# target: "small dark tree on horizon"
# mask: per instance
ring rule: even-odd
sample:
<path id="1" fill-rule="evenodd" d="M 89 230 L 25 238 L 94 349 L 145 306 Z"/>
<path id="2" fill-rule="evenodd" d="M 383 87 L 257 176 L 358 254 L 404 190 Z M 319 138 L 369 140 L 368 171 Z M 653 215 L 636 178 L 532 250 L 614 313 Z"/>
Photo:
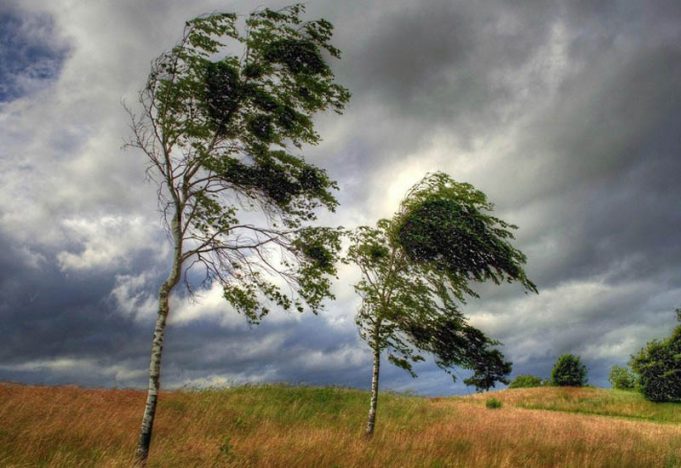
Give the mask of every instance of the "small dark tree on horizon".
<path id="1" fill-rule="evenodd" d="M 302 22 L 303 5 L 294 5 L 278 11 L 263 9 L 248 15 L 243 26 L 235 13 L 217 13 L 187 21 L 180 43 L 154 61 L 145 87 L 139 94 L 140 112 L 129 110 L 133 135 L 129 145 L 142 150 L 149 160 L 148 176 L 158 184 L 158 200 L 172 243 L 172 266 L 159 291 L 159 305 L 151 351 L 148 394 L 137 447 L 137 460 L 145 464 L 148 454 L 160 385 L 161 356 L 171 293 L 186 274 L 190 269 L 205 277 L 204 285 L 219 284 L 228 303 L 252 322 L 258 322 L 272 307 L 319 310 L 324 299 L 331 296 L 329 279 L 335 275 L 335 258 L 340 248 L 340 230 L 311 227 L 317 208 L 335 209 L 337 202 L 332 192 L 336 185 L 323 170 L 307 162 L 293 150 L 320 142 L 311 118 L 316 112 L 331 109 L 340 113 L 350 94 L 336 82 L 325 57 L 339 57 L 340 52 L 330 44 L 332 25 L 323 19 Z"/>
<path id="2" fill-rule="evenodd" d="M 484 194 L 468 184 L 456 182 L 444 173 L 437 172 L 426 176 L 408 192 L 397 213 L 391 220 L 381 219 L 375 227 L 362 226 L 351 233 L 347 260 L 360 268 L 362 278 L 354 287 L 362 299 L 362 305 L 356 317 L 360 335 L 373 350 L 373 362 L 370 408 L 365 432 L 368 437 L 374 433 L 377 407 L 381 353 L 387 349 L 389 361 L 414 376 L 412 364 L 424 359 L 420 352 L 431 354 L 439 367 L 448 372 L 457 367 L 474 370 L 474 374 L 463 382 L 479 389 L 489 389 L 497 382 L 507 383 L 506 377 L 511 371 L 511 365 L 494 346 L 499 344 L 468 323 L 459 306 L 467 296 L 477 296 L 468 284 L 472 281 L 520 282 L 526 289 L 537 292 L 534 284 L 528 280 L 522 268 L 526 257 L 510 244 L 513 226 L 487 214 L 493 207 Z"/>
<path id="3" fill-rule="evenodd" d="M 557 360 L 551 372 L 551 384 L 558 386 L 583 386 L 587 384 L 587 368 L 581 361 L 580 357 L 572 354 L 562 354 Z"/>

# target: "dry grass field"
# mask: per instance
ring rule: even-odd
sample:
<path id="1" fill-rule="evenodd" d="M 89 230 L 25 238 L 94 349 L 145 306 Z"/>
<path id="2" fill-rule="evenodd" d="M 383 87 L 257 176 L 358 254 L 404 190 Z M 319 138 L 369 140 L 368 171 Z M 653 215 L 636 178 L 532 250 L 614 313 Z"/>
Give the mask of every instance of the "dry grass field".
<path id="1" fill-rule="evenodd" d="M 432 399 L 392 394 L 381 394 L 375 438 L 365 441 L 362 432 L 369 394 L 351 389 L 273 386 L 166 392 L 161 395 L 149 466 L 167 467 L 204 466 L 253 466 L 386 467 L 390 466 L 443 467 L 447 466 L 512 467 L 554 466 L 667 467 L 681 466 L 681 404 L 656 405 L 645 401 L 637 394 L 600 389 L 544 388 L 509 390 L 466 397 Z M 0 467 L 49 466 L 130 466 L 145 393 L 134 390 L 83 389 L 75 387 L 38 387 L 0 383 Z M 493 396 L 504 403 L 500 409 L 486 409 L 485 400 Z"/>

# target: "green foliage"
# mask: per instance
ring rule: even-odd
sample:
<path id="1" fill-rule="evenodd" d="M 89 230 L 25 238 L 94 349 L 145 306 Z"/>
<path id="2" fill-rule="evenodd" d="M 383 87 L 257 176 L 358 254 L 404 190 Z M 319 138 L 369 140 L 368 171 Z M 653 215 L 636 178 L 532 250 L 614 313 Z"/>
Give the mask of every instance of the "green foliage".
<path id="1" fill-rule="evenodd" d="M 294 5 L 275 11 L 265 8 L 253 12 L 242 22 L 236 14 L 217 13 L 188 20 L 180 43 L 154 61 L 145 89 L 140 93 L 141 115 L 130 114 L 134 123 L 131 145 L 142 149 L 150 161 L 149 175 L 159 184 L 159 203 L 178 251 L 176 263 L 205 274 L 206 283 L 218 282 L 224 289 L 224 299 L 255 323 L 273 307 L 318 310 L 324 298 L 331 297 L 330 280 L 335 274 L 335 261 L 340 248 L 339 230 L 313 228 L 308 224 L 316 219 L 317 208 L 333 209 L 338 205 L 333 193 L 337 186 L 322 169 L 310 164 L 296 152 L 305 144 L 316 144 L 321 140 L 314 128 L 313 115 L 324 110 L 342 111 L 350 93 L 336 82 L 326 58 L 340 58 L 340 51 L 331 45 L 332 25 L 324 20 L 302 21 L 303 5 Z"/>
<path id="2" fill-rule="evenodd" d="M 587 369 L 578 356 L 571 354 L 564 354 L 558 358 L 552 370 L 551 377 L 552 384 L 559 386 L 585 386 L 587 383 Z"/>
<path id="3" fill-rule="evenodd" d="M 672 332 L 671 336 L 663 340 L 654 340 L 648 343 L 636 354 L 631 359 L 630 366 L 639 376 L 640 389 L 647 400 L 658 402 L 681 402 L 681 325 L 677 325 Z M 676 309 L 677 317 L 681 323 L 681 309 Z"/>
<path id="4" fill-rule="evenodd" d="M 468 184 L 457 183 L 442 172 L 428 175 L 410 191 L 393 219 L 382 219 L 373 227 L 363 226 L 350 233 L 350 246 L 346 260 L 359 266 L 363 277 L 354 287 L 364 302 L 356 318 L 361 335 L 374 349 L 387 350 L 389 361 L 413 374 L 412 363 L 423 360 L 422 352 L 433 355 L 438 366 L 451 374 L 453 367 L 472 369 L 475 373 L 464 382 L 479 389 L 490 389 L 497 381 L 507 383 L 506 376 L 511 372 L 511 365 L 494 346 L 500 344 L 469 324 L 459 309 L 466 296 L 475 294 L 469 285 L 470 281 L 498 280 L 518 281 L 531 291 L 536 290 L 521 268 L 526 258 L 505 240 L 512 237 L 508 230 L 511 226 L 486 214 L 492 207 L 481 193 Z M 474 234 L 467 233 L 465 226 L 474 218 L 484 225 Z M 485 236 L 482 242 L 472 243 L 472 238 L 479 234 Z"/>
<path id="5" fill-rule="evenodd" d="M 499 400 L 495 398 L 490 398 L 486 400 L 485 405 L 488 409 L 498 409 L 502 407 L 502 402 Z"/>
<path id="6" fill-rule="evenodd" d="M 536 286 L 527 278 L 521 266 L 527 261 L 524 255 L 508 242 L 514 238 L 512 232 L 516 227 L 488 214 L 493 210 L 493 204 L 488 201 L 486 195 L 469 184 L 455 182 L 444 173 L 433 173 L 412 188 L 403 202 L 395 221 L 392 234 L 412 262 L 419 263 L 449 276 L 460 284 L 465 280 L 485 281 L 490 279 L 496 283 L 518 281 L 529 290 L 536 292 Z"/>
<path id="7" fill-rule="evenodd" d="M 540 387 L 544 385 L 544 381 L 539 377 L 531 375 L 517 375 L 510 384 L 508 388 L 525 388 Z"/>
<path id="8" fill-rule="evenodd" d="M 608 379 L 613 388 L 624 390 L 631 390 L 635 388 L 637 384 L 636 376 L 628 367 L 624 367 L 615 365 L 610 370 Z"/>
<path id="9" fill-rule="evenodd" d="M 463 380 L 465 384 L 472 386 L 479 390 L 488 390 L 494 386 L 496 382 L 508 383 L 507 378 L 512 369 L 511 363 L 507 361 L 499 350 L 491 347 L 500 343 L 488 337 L 481 331 L 469 325 L 461 314 L 457 310 L 447 315 L 443 314 L 418 323 L 413 323 L 407 331 L 413 342 L 418 348 L 433 354 L 437 365 L 447 371 L 454 366 L 472 369 L 475 374 Z"/>

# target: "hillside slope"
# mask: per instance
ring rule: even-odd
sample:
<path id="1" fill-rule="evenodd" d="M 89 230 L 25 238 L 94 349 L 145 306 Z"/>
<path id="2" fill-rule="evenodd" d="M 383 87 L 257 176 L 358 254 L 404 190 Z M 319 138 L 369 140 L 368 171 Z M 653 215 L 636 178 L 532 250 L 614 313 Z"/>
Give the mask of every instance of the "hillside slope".
<path id="1" fill-rule="evenodd" d="M 681 466 L 681 405 L 651 405 L 635 394 L 599 389 L 571 389 L 549 388 L 510 390 L 466 397 L 432 399 L 383 393 L 380 399 L 376 435 L 370 442 L 361 437 L 369 394 L 352 389 L 291 387 L 278 385 L 217 390 L 164 392 L 161 396 L 149 466 L 469 466 L 595 466 L 640 467 Z M 130 466 L 145 393 L 134 390 L 83 389 L 75 387 L 38 387 L 0 383 L 0 466 Z M 501 409 L 486 409 L 485 400 L 492 396 L 505 402 Z M 571 413 L 566 411 L 601 413 L 611 416 Z"/>

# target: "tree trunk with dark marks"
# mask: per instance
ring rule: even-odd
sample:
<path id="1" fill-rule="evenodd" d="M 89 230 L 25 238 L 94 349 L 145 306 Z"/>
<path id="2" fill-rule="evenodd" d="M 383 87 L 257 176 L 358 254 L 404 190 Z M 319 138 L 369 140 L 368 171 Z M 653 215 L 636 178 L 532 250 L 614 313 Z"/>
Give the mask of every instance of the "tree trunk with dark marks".
<path id="1" fill-rule="evenodd" d="M 367 438 L 372 437 L 374 430 L 376 417 L 379 382 L 380 360 L 381 347 L 380 346 L 380 322 L 375 325 L 372 343 L 373 353 L 373 365 L 371 391 L 371 395 L 370 406 L 365 434 Z"/>
<path id="2" fill-rule="evenodd" d="M 160 387 L 160 377 L 161 361 L 166 323 L 169 311 L 169 297 L 172 290 L 179 282 L 182 259 L 182 247 L 179 215 L 178 213 L 172 227 L 175 244 L 174 249 L 174 260 L 170 274 L 159 290 L 159 303 L 158 314 L 154 331 L 149 369 L 149 381 L 147 398 L 136 450 L 137 464 L 144 466 L 148 456 L 152 435 L 152 431 Z"/>

